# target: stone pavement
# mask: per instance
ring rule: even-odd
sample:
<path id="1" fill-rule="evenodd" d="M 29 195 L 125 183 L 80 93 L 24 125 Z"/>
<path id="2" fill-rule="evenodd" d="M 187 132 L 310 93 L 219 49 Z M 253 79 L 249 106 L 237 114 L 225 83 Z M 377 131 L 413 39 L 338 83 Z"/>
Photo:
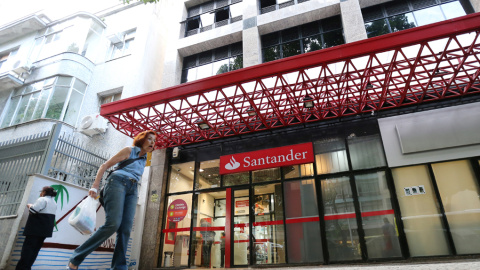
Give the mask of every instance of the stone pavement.
<path id="1" fill-rule="evenodd" d="M 318 265 L 319 266 L 303 266 L 289 267 L 265 268 L 261 267 L 249 268 L 231 268 L 237 270 L 268 270 L 272 269 L 287 270 L 314 270 L 318 269 L 333 270 L 480 270 L 480 258 L 466 258 L 462 259 L 442 258 L 437 258 L 435 259 L 411 260 L 405 261 L 374 263 L 350 264 Z M 220 270 L 220 268 L 216 268 L 215 270 Z M 195 269 L 201 269 L 200 267 Z"/>

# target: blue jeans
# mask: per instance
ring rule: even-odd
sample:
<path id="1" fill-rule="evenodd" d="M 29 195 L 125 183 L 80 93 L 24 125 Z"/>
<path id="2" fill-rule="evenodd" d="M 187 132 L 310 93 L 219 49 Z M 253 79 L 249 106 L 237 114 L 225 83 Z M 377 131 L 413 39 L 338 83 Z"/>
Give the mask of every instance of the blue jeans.
<path id="1" fill-rule="evenodd" d="M 96 249 L 115 232 L 117 233 L 115 247 L 111 264 L 111 268 L 117 270 L 127 270 L 126 253 L 131 230 L 132 229 L 138 197 L 137 182 L 133 182 L 128 178 L 112 174 L 107 180 L 104 192 L 105 216 L 105 224 L 98 229 L 90 238 L 76 249 L 70 259 L 70 263 L 77 266 L 81 264 L 85 257 Z"/>

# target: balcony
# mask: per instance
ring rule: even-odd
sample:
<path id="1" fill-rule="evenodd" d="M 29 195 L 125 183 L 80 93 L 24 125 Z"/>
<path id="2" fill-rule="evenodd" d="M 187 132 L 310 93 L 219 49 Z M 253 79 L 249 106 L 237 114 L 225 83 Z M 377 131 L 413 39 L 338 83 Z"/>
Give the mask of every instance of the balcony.
<path id="1" fill-rule="evenodd" d="M 7 42 L 14 39 L 39 30 L 45 28 L 47 24 L 51 22 L 49 18 L 42 14 L 35 14 L 16 21 L 12 23 L 0 27 L 0 44 Z"/>

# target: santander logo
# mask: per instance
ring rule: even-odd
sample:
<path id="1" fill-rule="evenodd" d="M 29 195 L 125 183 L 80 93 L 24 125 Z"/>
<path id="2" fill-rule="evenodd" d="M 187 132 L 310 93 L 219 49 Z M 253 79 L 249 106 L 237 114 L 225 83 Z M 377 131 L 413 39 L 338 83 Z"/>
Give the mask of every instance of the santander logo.
<path id="1" fill-rule="evenodd" d="M 289 165 L 294 165 L 299 164 L 310 163 L 314 161 L 313 147 L 312 143 L 305 143 L 301 144 L 280 147 L 242 153 L 226 155 L 220 157 L 220 174 L 229 174 L 241 172 L 258 170 Z"/>
<path id="2" fill-rule="evenodd" d="M 230 160 L 230 162 L 225 165 L 225 169 L 230 170 L 234 170 L 238 168 L 241 164 L 234 159 L 234 158 L 233 156 Z"/>

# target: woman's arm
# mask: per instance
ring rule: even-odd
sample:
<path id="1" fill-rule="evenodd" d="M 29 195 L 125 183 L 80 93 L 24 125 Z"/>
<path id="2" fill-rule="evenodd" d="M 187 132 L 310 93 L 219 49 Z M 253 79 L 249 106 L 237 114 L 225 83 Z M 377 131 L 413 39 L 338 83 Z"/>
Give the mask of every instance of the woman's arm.
<path id="1" fill-rule="evenodd" d="M 89 196 L 96 198 L 97 194 L 96 190 L 91 190 L 95 188 L 98 192 L 100 182 L 106 170 L 118 163 L 125 160 L 129 157 L 131 152 L 131 148 L 129 147 L 125 147 L 115 155 L 108 160 L 100 166 L 98 171 L 94 182 L 90 191 L 89 189 Z"/>

